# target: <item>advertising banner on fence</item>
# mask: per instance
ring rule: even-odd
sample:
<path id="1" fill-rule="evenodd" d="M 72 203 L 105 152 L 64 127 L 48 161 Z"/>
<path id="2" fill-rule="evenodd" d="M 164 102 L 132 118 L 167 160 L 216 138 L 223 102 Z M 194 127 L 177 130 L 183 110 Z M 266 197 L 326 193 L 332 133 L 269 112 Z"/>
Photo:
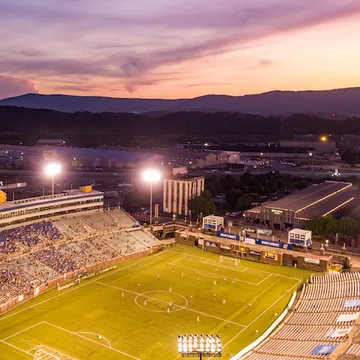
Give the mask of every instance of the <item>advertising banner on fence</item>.
<path id="1" fill-rule="evenodd" d="M 217 233 L 217 237 L 226 238 L 232 240 L 239 240 L 239 238 L 240 238 L 238 234 L 227 233 L 218 231 Z"/>
<path id="2" fill-rule="evenodd" d="M 249 252 L 250 255 L 260 256 L 262 254 L 260 252 L 251 250 Z"/>
<path id="3" fill-rule="evenodd" d="M 261 245 L 268 246 L 276 248 L 287 249 L 291 250 L 292 249 L 292 245 L 290 244 L 279 242 L 272 241 L 255 238 L 256 244 Z"/>
<path id="4" fill-rule="evenodd" d="M 320 264 L 320 260 L 319 259 L 309 258 L 304 258 L 304 261 L 308 263 L 319 264 Z"/>
<path id="5" fill-rule="evenodd" d="M 256 243 L 255 239 L 253 238 L 246 237 L 244 240 L 244 241 L 246 244 L 255 245 Z"/>

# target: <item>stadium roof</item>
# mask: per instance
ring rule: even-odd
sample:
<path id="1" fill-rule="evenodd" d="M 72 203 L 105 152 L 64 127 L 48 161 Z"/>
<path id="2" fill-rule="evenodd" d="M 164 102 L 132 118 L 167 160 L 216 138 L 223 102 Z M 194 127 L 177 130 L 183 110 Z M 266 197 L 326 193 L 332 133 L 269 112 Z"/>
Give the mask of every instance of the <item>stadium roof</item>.
<path id="1" fill-rule="evenodd" d="M 347 199 L 348 199 L 345 193 L 352 189 L 352 184 L 345 182 L 326 181 L 320 184 L 315 184 L 277 201 L 267 202 L 263 204 L 263 207 L 284 210 L 290 210 L 295 211 L 297 217 L 301 214 L 309 214 L 317 208 L 319 212 L 324 211 L 326 212 L 339 205 Z M 344 193 L 344 197 L 338 196 Z"/>
<path id="2" fill-rule="evenodd" d="M 23 199 L 21 200 L 11 201 L 0 204 L 0 213 L 3 212 L 13 210 L 17 210 L 45 204 L 53 205 L 57 203 L 63 202 L 67 200 L 74 200 L 80 198 L 89 198 L 101 195 L 104 193 L 98 191 L 84 192 L 76 189 L 60 194 L 56 194 L 53 199 L 52 195 L 47 196 L 43 196 Z"/>
<path id="3" fill-rule="evenodd" d="M 351 188 L 338 193 L 333 196 L 310 207 L 302 211 L 296 213 L 296 218 L 308 220 L 312 218 L 317 218 L 327 216 L 351 202 L 355 197 L 355 190 Z"/>

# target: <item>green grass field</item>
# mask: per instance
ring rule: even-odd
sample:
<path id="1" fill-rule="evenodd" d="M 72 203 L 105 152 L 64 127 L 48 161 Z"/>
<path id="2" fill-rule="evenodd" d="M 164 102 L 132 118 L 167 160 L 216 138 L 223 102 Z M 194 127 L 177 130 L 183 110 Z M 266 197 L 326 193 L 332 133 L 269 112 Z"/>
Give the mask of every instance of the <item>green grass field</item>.
<path id="1" fill-rule="evenodd" d="M 32 359 L 38 348 L 68 360 L 110 359 L 177 359 L 177 334 L 206 333 L 220 335 L 223 345 L 223 358 L 228 359 L 261 334 L 285 308 L 292 294 L 310 274 L 310 272 L 293 268 L 279 267 L 241 260 L 239 265 L 235 266 L 233 261 L 220 262 L 220 256 L 189 247 L 177 246 L 165 251 L 118 265 L 115 270 L 82 282 L 80 286 L 61 291 L 52 290 L 0 317 L 0 359 Z"/>

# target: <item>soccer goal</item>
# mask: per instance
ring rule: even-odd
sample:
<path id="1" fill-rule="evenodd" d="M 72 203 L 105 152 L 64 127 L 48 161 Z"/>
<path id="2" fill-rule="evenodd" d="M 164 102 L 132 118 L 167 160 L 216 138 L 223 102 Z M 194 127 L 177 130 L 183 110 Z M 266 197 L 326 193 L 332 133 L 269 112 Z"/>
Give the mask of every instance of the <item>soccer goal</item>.
<path id="1" fill-rule="evenodd" d="M 225 263 L 237 266 L 240 264 L 240 259 L 230 258 L 231 257 L 220 256 L 220 263 Z"/>
<path id="2" fill-rule="evenodd" d="M 37 350 L 35 354 L 33 359 L 36 360 L 61 360 L 61 358 L 44 350 L 40 349 L 38 350 Z"/>

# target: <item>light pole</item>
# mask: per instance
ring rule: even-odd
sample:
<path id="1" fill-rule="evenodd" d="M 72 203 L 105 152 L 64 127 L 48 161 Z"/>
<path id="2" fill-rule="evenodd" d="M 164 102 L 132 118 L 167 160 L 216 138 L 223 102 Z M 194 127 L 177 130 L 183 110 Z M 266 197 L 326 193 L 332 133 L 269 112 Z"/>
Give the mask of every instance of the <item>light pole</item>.
<path id="1" fill-rule="evenodd" d="M 311 152 L 308 153 L 309 157 L 309 161 L 310 159 L 311 157 L 311 170 L 313 173 L 313 153 Z"/>
<path id="2" fill-rule="evenodd" d="M 45 169 L 46 175 L 51 176 L 52 182 L 52 198 L 54 198 L 54 181 L 55 175 L 59 174 L 61 170 L 61 168 L 60 164 L 52 163 L 51 163 L 47 165 Z"/>
<path id="3" fill-rule="evenodd" d="M 183 357 L 192 357 L 199 356 L 200 360 L 204 357 L 222 357 L 222 346 L 221 341 L 219 335 L 196 335 L 178 335 L 178 353 Z"/>
<path id="4" fill-rule="evenodd" d="M 152 196 L 153 198 L 152 193 L 153 183 L 157 182 L 160 180 L 161 176 L 159 171 L 152 169 L 150 170 L 146 170 L 144 173 L 144 179 L 145 181 L 150 183 L 150 206 L 149 210 L 150 220 L 150 227 L 152 224 Z"/>

